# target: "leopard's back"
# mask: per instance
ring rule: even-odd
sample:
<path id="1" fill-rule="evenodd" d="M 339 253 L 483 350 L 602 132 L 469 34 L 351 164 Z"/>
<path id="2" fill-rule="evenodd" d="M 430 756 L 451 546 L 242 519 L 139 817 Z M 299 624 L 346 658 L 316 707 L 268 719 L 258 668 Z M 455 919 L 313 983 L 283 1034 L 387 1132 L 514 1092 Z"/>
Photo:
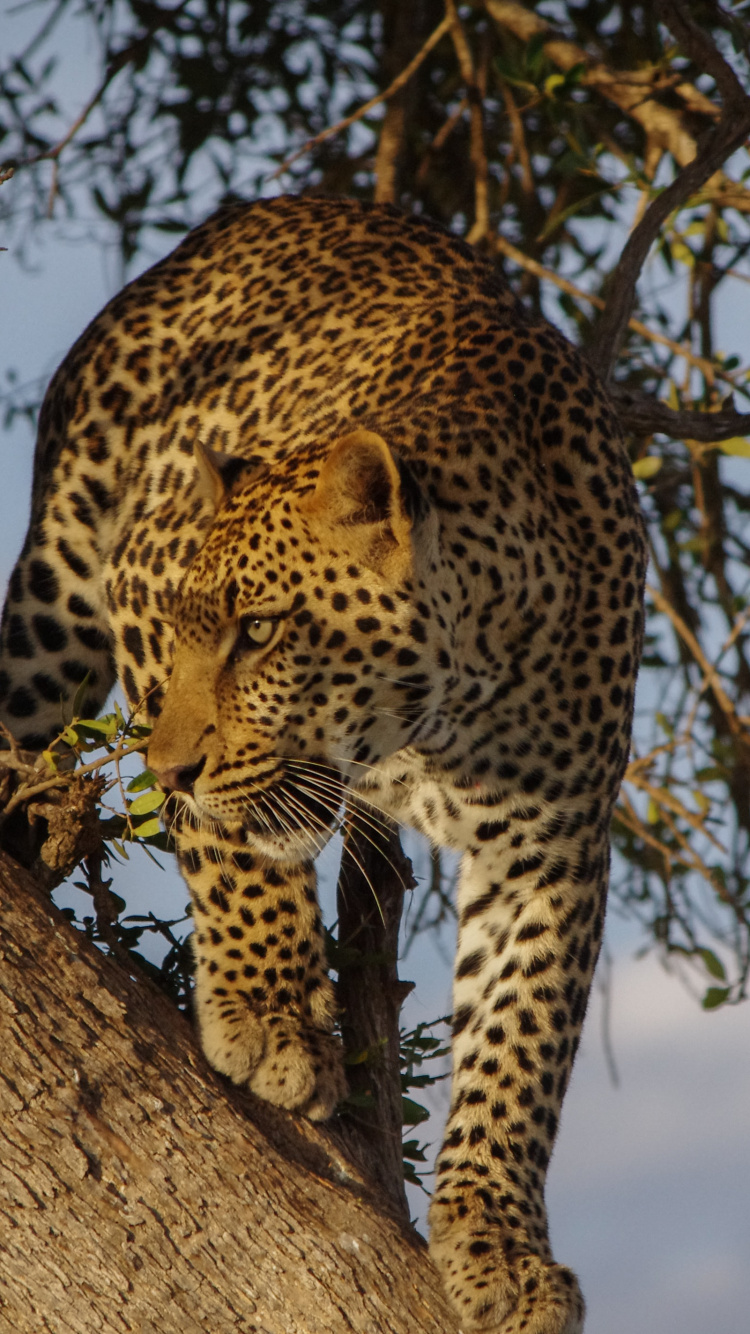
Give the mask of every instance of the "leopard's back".
<path id="1" fill-rule="evenodd" d="M 588 369 L 556 331 L 529 318 L 516 298 L 468 246 L 428 221 L 353 201 L 285 198 L 224 209 L 192 233 L 174 252 L 116 295 L 75 344 L 52 381 L 42 410 L 36 456 L 32 518 L 24 554 L 12 578 L 3 639 L 0 701 L 11 726 L 28 745 L 39 744 L 60 722 L 60 705 L 88 675 L 91 711 L 102 703 L 118 669 L 131 701 L 155 700 L 169 655 L 168 617 L 175 590 L 200 545 L 209 518 L 193 487 L 195 442 L 230 454 L 270 461 L 356 426 L 378 430 L 415 462 L 453 527 L 498 550 L 498 509 L 517 534 L 524 521 L 518 486 L 544 489 L 553 455 L 569 455 L 595 412 L 608 414 Z M 633 507 L 621 455 L 608 444 L 618 430 L 613 419 L 596 424 L 606 455 L 578 452 L 576 465 Z M 571 432 L 569 413 L 582 425 Z"/>

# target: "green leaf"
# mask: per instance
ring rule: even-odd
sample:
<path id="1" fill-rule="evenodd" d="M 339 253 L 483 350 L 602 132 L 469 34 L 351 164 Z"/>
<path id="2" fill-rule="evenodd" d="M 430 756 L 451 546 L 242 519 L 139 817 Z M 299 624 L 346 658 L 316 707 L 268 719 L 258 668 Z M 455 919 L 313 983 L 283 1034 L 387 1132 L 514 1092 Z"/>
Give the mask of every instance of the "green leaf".
<path id="1" fill-rule="evenodd" d="M 161 833 L 161 824 L 159 818 L 154 818 L 134 827 L 134 836 L 137 838 L 147 838 Z"/>
<path id="2" fill-rule="evenodd" d="M 130 811 L 132 815 L 142 815 L 159 809 L 165 800 L 165 793 L 160 790 L 151 790 L 143 793 L 134 800 L 130 805 Z"/>
<path id="3" fill-rule="evenodd" d="M 679 528 L 684 521 L 686 516 L 680 508 L 675 508 L 666 515 L 662 522 L 662 530 L 666 533 L 673 533 Z"/>
<path id="4" fill-rule="evenodd" d="M 700 948 L 696 951 L 702 958 L 706 968 L 710 975 L 715 978 L 722 981 L 726 979 L 726 972 L 724 966 L 719 958 L 712 951 L 707 948 Z"/>
<path id="5" fill-rule="evenodd" d="M 565 74 L 565 82 L 570 86 L 579 85 L 588 68 L 586 61 L 580 61 L 568 69 Z"/>
<path id="6" fill-rule="evenodd" d="M 402 1148 L 403 1157 L 412 1161 L 423 1162 L 428 1162 L 423 1148 L 418 1140 L 412 1139 L 413 1140 L 403 1141 Z"/>
<path id="7" fill-rule="evenodd" d="M 702 1005 L 705 1010 L 711 1010 L 720 1007 L 727 999 L 731 990 L 727 987 L 722 988 L 716 987 L 709 987 L 703 999 Z"/>
<path id="8" fill-rule="evenodd" d="M 545 93 L 549 96 L 554 96 L 555 90 L 560 87 L 565 85 L 566 79 L 564 75 L 559 73 L 555 73 L 548 76 L 545 80 L 543 85 Z"/>
<path id="9" fill-rule="evenodd" d="M 423 1184 L 413 1165 L 405 1157 L 403 1160 L 403 1170 L 404 1182 L 424 1189 Z"/>
<path id="10" fill-rule="evenodd" d="M 91 677 L 91 673 L 87 672 L 83 679 L 80 683 L 75 693 L 72 705 L 72 717 L 77 719 L 82 709 L 84 700 L 88 689 Z"/>
<path id="11" fill-rule="evenodd" d="M 750 440 L 740 437 L 734 437 L 719 443 L 719 449 L 726 455 L 750 458 Z"/>
<path id="12" fill-rule="evenodd" d="M 647 456 L 635 461 L 632 465 L 632 471 L 634 476 L 641 480 L 647 480 L 655 476 L 661 468 L 663 462 L 662 458 L 653 456 Z"/>
<path id="13" fill-rule="evenodd" d="M 402 1097 L 402 1120 L 405 1125 L 416 1125 L 428 1119 L 430 1114 L 428 1110 L 408 1097 Z"/>
<path id="14" fill-rule="evenodd" d="M 78 720 L 77 727 L 85 735 L 102 736 L 110 740 L 116 735 L 118 728 L 117 718 L 113 713 L 97 719 L 84 719 Z"/>
<path id="15" fill-rule="evenodd" d="M 534 80 L 538 76 L 544 63 L 545 57 L 544 47 L 548 37 L 545 32 L 538 32 L 533 34 L 526 45 L 525 52 L 526 66 Z"/>
<path id="16" fill-rule="evenodd" d="M 666 715 L 659 711 L 655 715 L 656 722 L 671 739 L 674 735 L 674 727 L 672 722 Z"/>
<path id="17" fill-rule="evenodd" d="M 150 769 L 145 768 L 142 772 L 132 779 L 127 785 L 126 790 L 129 792 L 138 792 L 144 789 L 154 787 L 158 781 L 156 776 Z"/>
<path id="18" fill-rule="evenodd" d="M 387 1038 L 381 1038 L 375 1043 L 368 1047 L 361 1049 L 347 1052 L 344 1059 L 346 1065 L 352 1066 L 363 1064 L 371 1064 L 378 1060 L 382 1054 L 383 1050 L 387 1045 Z"/>
<path id="19" fill-rule="evenodd" d="M 692 790 L 693 797 L 702 815 L 706 816 L 709 812 L 711 808 L 711 800 L 706 794 L 699 790 Z"/>
<path id="20" fill-rule="evenodd" d="M 684 264 L 688 267 L 692 267 L 695 262 L 695 256 L 691 249 L 681 240 L 674 240 L 672 244 L 672 254 L 678 261 Z"/>
<path id="21" fill-rule="evenodd" d="M 131 724 L 128 729 L 129 735 L 138 739 L 149 737 L 153 729 L 152 725 L 134 724 Z"/>

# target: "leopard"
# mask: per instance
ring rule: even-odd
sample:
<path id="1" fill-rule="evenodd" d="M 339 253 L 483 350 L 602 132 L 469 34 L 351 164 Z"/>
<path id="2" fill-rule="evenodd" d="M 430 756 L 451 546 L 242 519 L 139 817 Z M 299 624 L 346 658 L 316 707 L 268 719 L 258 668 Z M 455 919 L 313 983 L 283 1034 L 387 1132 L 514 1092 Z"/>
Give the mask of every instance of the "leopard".
<path id="1" fill-rule="evenodd" d="M 628 756 L 642 632 L 645 541 L 631 469 L 616 414 L 586 356 L 520 298 L 486 256 L 427 217 L 382 204 L 302 195 L 228 204 L 112 299 L 75 344 L 52 380 L 40 414 L 30 529 L 9 587 L 1 636 L 0 717 L 25 748 L 46 747 L 76 692 L 91 716 L 118 678 L 132 711 L 152 727 L 147 760 L 175 808 L 175 851 L 193 903 L 196 1017 L 206 1058 L 218 1072 L 273 1104 L 317 1121 L 331 1117 L 346 1088 L 314 863 L 347 811 L 365 821 L 391 820 L 458 854 L 451 1100 L 430 1209 L 430 1249 L 463 1330 L 501 1334 L 579 1334 L 585 1307 L 576 1275 L 552 1257 L 543 1189 L 601 942 L 609 871 L 611 817 Z"/>

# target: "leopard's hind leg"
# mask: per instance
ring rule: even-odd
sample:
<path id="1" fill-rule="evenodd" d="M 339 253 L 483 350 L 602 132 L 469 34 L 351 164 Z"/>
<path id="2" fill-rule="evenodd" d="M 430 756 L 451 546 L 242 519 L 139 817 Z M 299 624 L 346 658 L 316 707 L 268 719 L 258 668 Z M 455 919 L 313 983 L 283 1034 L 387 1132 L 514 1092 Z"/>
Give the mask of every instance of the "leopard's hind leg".
<path id="1" fill-rule="evenodd" d="M 523 859 L 506 847 L 466 855 L 459 893 L 460 930 L 454 989 L 453 1095 L 444 1142 L 436 1167 L 436 1188 L 431 1210 L 431 1250 L 465 1330 L 496 1334 L 580 1334 L 584 1305 L 574 1273 L 552 1261 L 543 1188 L 564 1094 L 578 1042 L 602 932 L 609 854 L 601 818 L 584 846 L 555 832 L 554 841 L 545 836 L 545 816 L 536 810 L 536 821 L 523 812 L 525 838 Z"/>

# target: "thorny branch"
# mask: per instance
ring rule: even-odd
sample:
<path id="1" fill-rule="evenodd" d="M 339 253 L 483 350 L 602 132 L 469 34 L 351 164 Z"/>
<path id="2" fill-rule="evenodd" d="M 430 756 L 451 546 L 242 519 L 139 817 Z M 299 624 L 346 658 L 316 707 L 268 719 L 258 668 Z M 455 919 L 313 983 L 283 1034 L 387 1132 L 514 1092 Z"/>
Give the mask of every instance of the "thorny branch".
<path id="1" fill-rule="evenodd" d="M 107 947 L 110 953 L 125 967 L 132 968 L 132 961 L 128 951 L 122 943 L 114 927 L 118 912 L 110 892 L 112 879 L 105 881 L 102 877 L 103 853 L 99 850 L 89 854 L 86 860 L 86 870 L 89 889 L 93 899 L 98 937 Z"/>

